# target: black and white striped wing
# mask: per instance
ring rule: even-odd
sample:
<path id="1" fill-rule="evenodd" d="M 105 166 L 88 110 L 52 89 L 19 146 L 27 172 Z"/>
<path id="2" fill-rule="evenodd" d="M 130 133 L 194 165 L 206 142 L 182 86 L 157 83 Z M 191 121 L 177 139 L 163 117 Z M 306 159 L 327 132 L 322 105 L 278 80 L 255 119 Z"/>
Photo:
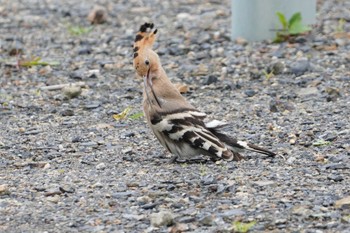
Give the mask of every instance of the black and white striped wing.
<path id="1" fill-rule="evenodd" d="M 196 155 L 202 154 L 211 156 L 213 158 L 222 158 L 228 160 L 232 160 L 232 154 L 220 140 L 209 130 L 207 128 L 203 121 L 206 116 L 206 114 L 193 109 L 179 109 L 173 112 L 163 112 L 153 116 L 151 116 L 151 127 L 156 136 L 163 146 L 167 148 L 172 153 L 177 155 L 182 158 L 189 158 Z"/>

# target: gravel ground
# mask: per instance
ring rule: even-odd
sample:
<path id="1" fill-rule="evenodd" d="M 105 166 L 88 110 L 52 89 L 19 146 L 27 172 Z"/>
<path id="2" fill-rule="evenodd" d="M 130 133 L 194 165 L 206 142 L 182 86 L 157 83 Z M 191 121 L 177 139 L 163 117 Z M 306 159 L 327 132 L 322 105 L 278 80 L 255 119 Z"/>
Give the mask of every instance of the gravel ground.
<path id="1" fill-rule="evenodd" d="M 9 0 L 0 0 L 0 232 L 229 232 L 238 227 L 239 223 L 251 223 L 253 232 L 350 232 L 350 151 L 350 74 L 349 70 L 350 30 L 350 2 L 343 0 L 326 0 L 318 2 L 318 23 L 310 34 L 295 38 L 290 43 L 274 44 L 266 42 L 248 44 L 243 40 L 229 41 L 230 20 L 229 1 L 206 0 L 202 1 L 147 1 Z M 141 112 L 142 86 L 132 67 L 132 42 L 139 25 L 147 21 L 153 21 L 159 30 L 159 37 L 156 46 L 164 67 L 173 81 L 187 85 L 191 90 L 185 94 L 191 103 L 215 118 L 233 122 L 228 133 L 278 152 L 280 156 L 270 159 L 254 153 L 245 153 L 247 160 L 240 162 L 226 162 L 199 164 L 168 164 L 170 155 L 161 147 L 146 125 L 144 118 L 115 120 L 112 116 L 131 106 L 130 116 Z M 96 2 L 108 11 L 108 22 L 91 27 L 87 16 Z M 80 90 L 45 90 L 45 86 L 82 82 L 86 85 Z M 25 67 L 23 61 L 37 56 L 53 65 Z M 16 66 L 19 60 L 23 66 Z M 275 75 L 268 75 L 272 69 Z"/>

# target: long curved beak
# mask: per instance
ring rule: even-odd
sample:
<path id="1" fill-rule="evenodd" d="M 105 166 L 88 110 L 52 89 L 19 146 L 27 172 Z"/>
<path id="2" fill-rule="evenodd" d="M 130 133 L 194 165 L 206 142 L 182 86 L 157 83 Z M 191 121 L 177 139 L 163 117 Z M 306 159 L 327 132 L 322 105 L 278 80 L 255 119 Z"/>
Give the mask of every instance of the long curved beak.
<path id="1" fill-rule="evenodd" d="M 148 100 L 150 100 L 148 91 L 148 87 L 149 87 L 151 91 L 154 98 L 159 106 L 160 108 L 161 106 L 160 101 L 158 99 L 153 89 L 153 85 L 152 80 L 150 77 L 150 68 L 149 68 L 146 75 L 143 77 L 144 81 L 144 85 L 146 93 Z"/>

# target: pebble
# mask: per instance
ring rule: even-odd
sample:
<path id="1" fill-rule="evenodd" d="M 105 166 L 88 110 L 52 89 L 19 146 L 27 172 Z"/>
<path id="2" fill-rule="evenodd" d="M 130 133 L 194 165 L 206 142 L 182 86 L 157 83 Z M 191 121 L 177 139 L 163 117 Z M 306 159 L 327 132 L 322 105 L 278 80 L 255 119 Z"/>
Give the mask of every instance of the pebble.
<path id="1" fill-rule="evenodd" d="M 206 77 L 204 81 L 204 85 L 208 85 L 216 83 L 218 80 L 218 78 L 217 77 L 213 75 L 210 75 Z"/>
<path id="2" fill-rule="evenodd" d="M 274 181 L 270 181 L 266 180 L 267 181 L 254 181 L 253 184 L 254 184 L 261 187 L 266 186 L 270 186 L 275 184 L 275 182 Z"/>
<path id="3" fill-rule="evenodd" d="M 102 6 L 97 5 L 93 7 L 93 8 L 89 13 L 87 18 L 90 23 L 93 24 L 101 24 L 106 22 L 108 17 L 107 10 Z"/>
<path id="4" fill-rule="evenodd" d="M 7 195 L 9 195 L 10 194 L 9 187 L 7 184 L 1 184 L 0 187 L 0 196 Z"/>
<path id="5" fill-rule="evenodd" d="M 61 185 L 59 188 L 59 190 L 63 193 L 74 193 L 75 191 L 75 190 L 72 186 L 68 185 Z"/>
<path id="6" fill-rule="evenodd" d="M 100 107 L 101 103 L 99 102 L 92 102 L 85 104 L 85 107 L 83 107 L 87 110 L 95 109 L 99 107 Z"/>
<path id="7" fill-rule="evenodd" d="M 74 85 L 70 85 L 65 87 L 62 89 L 64 95 L 69 99 L 75 98 L 79 96 L 81 94 L 82 90 L 80 86 Z"/>
<path id="8" fill-rule="evenodd" d="M 241 209 L 232 209 L 218 214 L 217 215 L 221 217 L 229 217 L 231 218 L 235 216 L 245 215 L 246 213 L 247 212 Z"/>
<path id="9" fill-rule="evenodd" d="M 204 176 L 201 180 L 201 182 L 203 185 L 207 185 L 216 184 L 217 182 L 216 178 L 212 175 L 208 175 Z"/>
<path id="10" fill-rule="evenodd" d="M 302 75 L 310 69 L 310 62 L 307 60 L 298 60 L 300 61 L 293 62 L 290 66 L 291 72 L 297 76 L 301 76 Z"/>
<path id="11" fill-rule="evenodd" d="M 208 215 L 204 216 L 198 219 L 198 222 L 203 225 L 206 226 L 212 226 L 213 224 L 213 217 L 211 215 Z"/>
<path id="12" fill-rule="evenodd" d="M 332 180 L 336 182 L 340 182 L 344 180 L 343 176 L 336 174 L 332 174 L 327 177 L 329 180 Z"/>
<path id="13" fill-rule="evenodd" d="M 96 169 L 99 170 L 104 170 L 106 168 L 106 164 L 104 163 L 98 163 L 100 164 L 96 165 Z"/>
<path id="14" fill-rule="evenodd" d="M 157 227 L 165 226 L 169 226 L 173 224 L 174 220 L 173 214 L 169 211 L 161 211 L 157 213 L 152 213 L 150 216 L 150 221 L 152 226 Z"/>
<path id="15" fill-rule="evenodd" d="M 254 90 L 248 89 L 249 90 L 245 90 L 244 93 L 245 95 L 249 97 L 252 97 L 257 94 L 256 93 Z"/>
<path id="16" fill-rule="evenodd" d="M 146 210 L 155 208 L 156 207 L 160 204 L 158 203 L 154 202 L 156 203 L 149 203 L 141 206 L 141 208 Z"/>
<path id="17" fill-rule="evenodd" d="M 308 87 L 306 88 L 300 88 L 297 92 L 298 95 L 302 97 L 302 96 L 313 95 L 318 94 L 319 92 L 317 88 L 315 87 Z"/>
<path id="18" fill-rule="evenodd" d="M 62 111 L 61 110 L 61 115 L 64 116 L 74 116 L 74 111 L 71 109 L 66 109 Z"/>
<path id="19" fill-rule="evenodd" d="M 350 196 L 346 196 L 348 197 L 345 197 L 336 201 L 335 203 L 335 207 L 338 208 L 345 208 L 350 209 Z"/>

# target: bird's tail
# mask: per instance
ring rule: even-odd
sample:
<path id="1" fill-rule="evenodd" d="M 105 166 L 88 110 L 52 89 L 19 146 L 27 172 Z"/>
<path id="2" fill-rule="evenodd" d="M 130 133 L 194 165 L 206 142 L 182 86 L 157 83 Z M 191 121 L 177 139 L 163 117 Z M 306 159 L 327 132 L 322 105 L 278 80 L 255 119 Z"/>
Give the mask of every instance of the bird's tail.
<path id="1" fill-rule="evenodd" d="M 220 124 L 210 124 L 213 122 L 206 123 L 206 127 L 221 141 L 231 150 L 238 153 L 239 152 L 245 149 L 251 151 L 252 151 L 270 156 L 276 156 L 276 153 L 270 151 L 250 143 L 242 141 L 240 141 L 225 134 L 218 131 L 220 127 L 225 125 L 224 123 Z"/>

